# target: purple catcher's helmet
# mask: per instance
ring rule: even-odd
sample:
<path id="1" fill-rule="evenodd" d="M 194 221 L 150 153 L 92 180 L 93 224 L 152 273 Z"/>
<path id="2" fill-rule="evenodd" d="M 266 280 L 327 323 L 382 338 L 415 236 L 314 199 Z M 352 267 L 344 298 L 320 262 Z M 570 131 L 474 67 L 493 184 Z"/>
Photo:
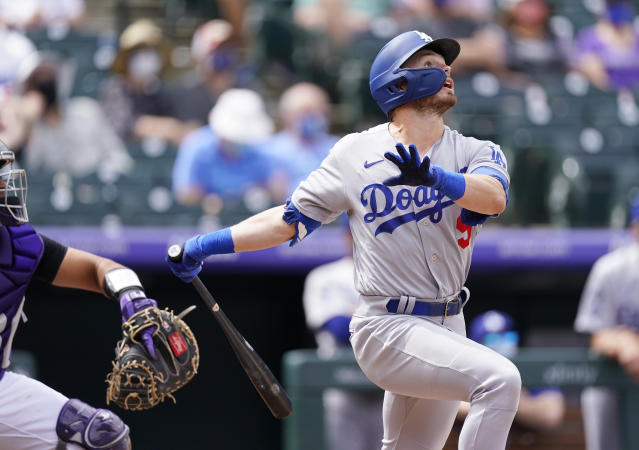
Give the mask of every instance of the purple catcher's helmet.
<path id="1" fill-rule="evenodd" d="M 473 340 L 489 347 L 498 352 L 508 356 L 513 354 L 517 349 L 519 341 L 519 335 L 515 329 L 514 319 L 509 315 L 503 312 L 495 310 L 490 310 L 478 316 L 470 322 L 468 333 L 468 337 Z"/>
<path id="2" fill-rule="evenodd" d="M 369 77 L 370 90 L 373 97 L 386 116 L 394 108 L 418 99 L 428 97 L 438 92 L 446 81 L 446 72 L 440 68 L 422 68 L 410 69 L 401 67 L 414 53 L 423 48 L 429 48 L 443 56 L 448 66 L 456 59 L 460 51 L 460 45 L 456 40 L 447 38 L 433 40 L 429 35 L 419 31 L 408 31 L 397 36 L 387 43 L 377 54 L 371 66 Z M 400 82 L 405 82 L 407 87 L 401 91 L 397 86 Z"/>

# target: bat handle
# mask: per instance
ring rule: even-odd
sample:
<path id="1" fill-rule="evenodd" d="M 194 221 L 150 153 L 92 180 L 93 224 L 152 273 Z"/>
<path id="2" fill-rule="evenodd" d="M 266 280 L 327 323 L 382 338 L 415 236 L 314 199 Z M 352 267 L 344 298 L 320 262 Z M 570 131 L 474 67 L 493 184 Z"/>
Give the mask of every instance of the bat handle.
<path id="1" fill-rule="evenodd" d="M 182 260 L 184 251 L 182 246 L 178 244 L 173 244 L 168 248 L 167 255 L 169 260 L 176 263 L 180 263 Z"/>
<path id="2" fill-rule="evenodd" d="M 221 311 L 217 303 L 208 290 L 204 285 L 197 275 L 196 275 L 191 282 L 202 298 L 207 304 L 213 313 Z M 170 246 L 167 252 L 167 255 L 170 261 L 177 263 L 181 263 L 183 256 L 183 248 L 180 244 L 175 244 Z"/>

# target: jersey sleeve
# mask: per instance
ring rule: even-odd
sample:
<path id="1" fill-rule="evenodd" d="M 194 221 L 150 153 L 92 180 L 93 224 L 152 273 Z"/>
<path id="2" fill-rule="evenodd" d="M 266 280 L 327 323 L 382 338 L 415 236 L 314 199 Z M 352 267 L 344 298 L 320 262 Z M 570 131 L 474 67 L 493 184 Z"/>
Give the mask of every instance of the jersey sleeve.
<path id="1" fill-rule="evenodd" d="M 345 190 L 343 175 L 340 169 L 338 154 L 340 150 L 339 143 L 331 151 L 321 164 L 319 168 L 310 173 L 308 177 L 298 185 L 292 195 L 292 202 L 301 213 L 324 224 L 334 221 L 349 205 Z"/>
<path id="2" fill-rule="evenodd" d="M 612 293 L 616 290 L 609 286 L 609 282 L 614 279 L 609 272 L 608 258 L 604 256 L 597 261 L 593 267 L 588 277 L 582 293 L 575 323 L 575 331 L 590 333 L 616 325 L 615 315 L 617 310 Z"/>
<path id="3" fill-rule="evenodd" d="M 47 283 L 51 284 L 55 278 L 62 262 L 69 248 L 43 235 L 40 235 L 43 241 L 44 247 L 43 254 L 34 274 L 34 278 Z"/>
<path id="4" fill-rule="evenodd" d="M 498 179 L 502 184 L 507 194 L 510 181 L 508 172 L 506 159 L 503 152 L 499 146 L 489 141 L 476 141 L 480 144 L 471 153 L 471 159 L 468 166 L 468 173 L 483 174 L 492 176 Z"/>

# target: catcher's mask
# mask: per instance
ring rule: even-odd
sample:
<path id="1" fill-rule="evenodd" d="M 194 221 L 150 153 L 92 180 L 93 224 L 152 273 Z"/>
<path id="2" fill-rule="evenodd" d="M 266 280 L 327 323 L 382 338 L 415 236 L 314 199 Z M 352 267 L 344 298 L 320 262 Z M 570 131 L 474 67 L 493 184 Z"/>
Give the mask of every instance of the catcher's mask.
<path id="1" fill-rule="evenodd" d="M 26 207 L 27 185 L 26 172 L 22 169 L 14 169 L 15 157 L 14 153 L 7 148 L 4 144 L 0 142 L 0 221 L 5 225 L 11 225 L 22 224 L 28 222 L 28 216 Z"/>

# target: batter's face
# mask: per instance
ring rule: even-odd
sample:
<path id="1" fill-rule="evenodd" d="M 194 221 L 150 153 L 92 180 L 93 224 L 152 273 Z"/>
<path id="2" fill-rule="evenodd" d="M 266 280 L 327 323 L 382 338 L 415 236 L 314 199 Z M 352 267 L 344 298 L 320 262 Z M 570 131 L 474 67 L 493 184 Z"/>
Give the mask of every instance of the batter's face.
<path id="1" fill-rule="evenodd" d="M 410 68 L 418 68 L 439 67 L 443 69 L 447 76 L 445 83 L 442 87 L 435 95 L 417 100 L 411 103 L 417 110 L 424 112 L 433 112 L 441 115 L 457 103 L 457 98 L 454 91 L 454 82 L 451 76 L 451 67 L 446 64 L 443 56 L 429 49 L 424 49 L 418 51 L 407 60 L 403 67 Z"/>

